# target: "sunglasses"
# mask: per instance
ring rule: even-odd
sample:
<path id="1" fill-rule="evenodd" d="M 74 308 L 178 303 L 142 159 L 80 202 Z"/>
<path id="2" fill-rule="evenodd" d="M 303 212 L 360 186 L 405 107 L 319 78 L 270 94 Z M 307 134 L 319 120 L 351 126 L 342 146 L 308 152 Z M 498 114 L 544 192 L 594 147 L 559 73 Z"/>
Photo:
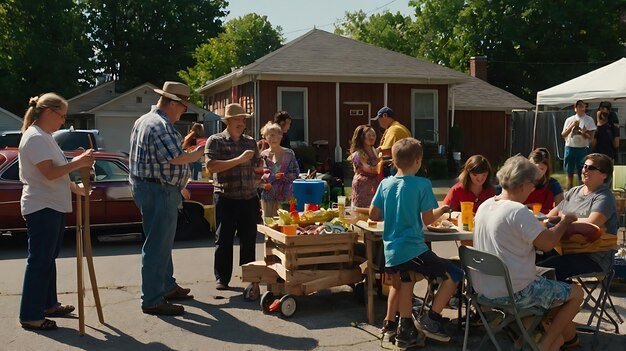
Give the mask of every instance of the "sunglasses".
<path id="1" fill-rule="evenodd" d="M 585 164 L 583 164 L 582 168 L 589 171 L 599 171 L 603 173 L 601 169 L 593 165 Z"/>

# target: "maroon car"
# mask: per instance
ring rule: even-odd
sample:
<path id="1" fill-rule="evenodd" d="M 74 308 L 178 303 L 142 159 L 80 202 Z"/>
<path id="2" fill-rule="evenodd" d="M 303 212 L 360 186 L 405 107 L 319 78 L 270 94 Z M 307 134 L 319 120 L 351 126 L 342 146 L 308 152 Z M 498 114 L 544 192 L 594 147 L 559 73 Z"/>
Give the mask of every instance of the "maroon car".
<path id="1" fill-rule="evenodd" d="M 91 231 L 95 234 L 95 238 L 100 235 L 109 235 L 113 233 L 126 233 L 140 230 L 141 222 L 141 215 L 132 198 L 129 181 L 128 158 L 122 155 L 104 152 L 94 152 L 95 164 L 92 173 L 90 204 L 90 213 Z M 25 223 L 20 210 L 20 200 L 22 189 L 22 184 L 19 179 L 19 173 L 18 150 L 14 148 L 0 150 L 0 233 L 18 233 L 26 231 Z M 191 199 L 183 202 L 183 209 L 179 213 L 176 240 L 183 240 L 195 237 L 209 235 L 209 226 L 204 216 L 204 206 L 213 204 L 213 185 L 205 182 L 192 181 L 187 187 L 191 194 Z M 68 229 L 75 228 L 76 216 L 74 212 L 66 217 Z M 70 173 L 71 181 L 80 182 L 80 171 Z M 69 159 L 80 154 L 81 151 L 67 151 L 66 155 Z"/>

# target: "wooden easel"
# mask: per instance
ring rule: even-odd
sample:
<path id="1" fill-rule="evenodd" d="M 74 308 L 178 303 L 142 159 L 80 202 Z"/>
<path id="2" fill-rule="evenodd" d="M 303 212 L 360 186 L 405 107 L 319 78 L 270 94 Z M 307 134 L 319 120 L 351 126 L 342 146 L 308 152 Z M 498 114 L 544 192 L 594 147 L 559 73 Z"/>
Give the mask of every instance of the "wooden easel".
<path id="1" fill-rule="evenodd" d="M 104 320 L 94 268 L 90 229 L 90 197 L 89 193 L 90 185 L 90 168 L 83 168 L 80 170 L 84 189 L 85 189 L 84 204 L 84 210 L 83 212 L 82 196 L 77 194 L 76 207 L 76 242 L 77 264 L 77 278 L 79 329 L 79 335 L 83 336 L 85 332 L 84 309 L 84 293 L 83 270 L 83 247 L 85 248 L 91 285 L 100 323 L 104 324 Z"/>

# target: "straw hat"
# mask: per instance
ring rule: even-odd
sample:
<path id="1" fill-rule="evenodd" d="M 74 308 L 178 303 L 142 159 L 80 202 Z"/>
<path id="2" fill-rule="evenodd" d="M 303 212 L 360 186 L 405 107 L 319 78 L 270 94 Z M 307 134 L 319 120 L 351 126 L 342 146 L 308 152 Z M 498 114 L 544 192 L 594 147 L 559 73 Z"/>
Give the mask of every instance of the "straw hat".
<path id="1" fill-rule="evenodd" d="M 182 83 L 170 81 L 166 81 L 164 84 L 162 89 L 154 89 L 155 92 L 159 94 L 172 100 L 177 101 L 185 102 L 189 100 L 190 94 L 190 87 Z"/>
<path id="2" fill-rule="evenodd" d="M 225 120 L 232 117 L 238 117 L 251 118 L 253 114 L 248 114 L 245 110 L 240 104 L 236 103 L 232 103 L 227 105 L 226 104 L 224 116 L 221 120 Z"/>

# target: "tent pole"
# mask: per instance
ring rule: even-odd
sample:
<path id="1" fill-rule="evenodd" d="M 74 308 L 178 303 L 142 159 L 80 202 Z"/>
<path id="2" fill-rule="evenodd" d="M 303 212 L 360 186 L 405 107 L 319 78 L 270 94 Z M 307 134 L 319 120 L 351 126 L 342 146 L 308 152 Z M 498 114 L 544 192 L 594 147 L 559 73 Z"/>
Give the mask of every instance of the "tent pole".
<path id="1" fill-rule="evenodd" d="M 533 132 L 533 136 L 532 149 L 531 151 L 535 149 L 536 147 L 537 130 L 537 126 L 538 114 L 539 103 L 537 101 L 535 112 L 534 123 Z"/>

